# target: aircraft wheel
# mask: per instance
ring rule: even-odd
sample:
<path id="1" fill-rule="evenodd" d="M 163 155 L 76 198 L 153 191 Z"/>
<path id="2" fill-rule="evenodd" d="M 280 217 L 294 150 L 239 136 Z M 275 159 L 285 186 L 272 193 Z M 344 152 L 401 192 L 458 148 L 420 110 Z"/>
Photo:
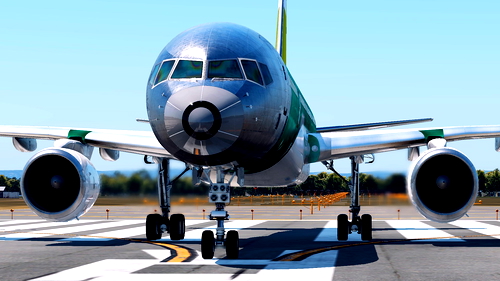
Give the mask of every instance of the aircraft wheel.
<path id="1" fill-rule="evenodd" d="M 214 255 L 215 247 L 215 241 L 213 232 L 209 230 L 205 230 L 202 234 L 201 245 L 201 251 L 203 259 L 212 259 Z"/>
<path id="2" fill-rule="evenodd" d="M 368 214 L 364 214 L 361 218 L 361 239 L 364 240 L 372 240 L 372 216 Z"/>
<path id="3" fill-rule="evenodd" d="M 185 233 L 185 218 L 183 214 L 172 214 L 170 218 L 170 229 L 169 227 L 170 236 L 171 240 L 180 240 L 184 239 Z"/>
<path id="4" fill-rule="evenodd" d="M 147 240 L 156 240 L 161 238 L 162 234 L 161 229 L 160 231 L 160 226 L 162 222 L 163 218 L 160 214 L 149 214 L 146 219 L 146 236 Z"/>
<path id="5" fill-rule="evenodd" d="M 348 240 L 349 229 L 349 225 L 348 216 L 345 214 L 339 214 L 337 218 L 337 239 L 340 241 L 344 241 Z"/>
<path id="6" fill-rule="evenodd" d="M 227 258 L 232 259 L 237 259 L 239 255 L 239 235 L 237 231 L 235 230 L 231 230 L 227 232 L 226 237 L 225 245 L 226 249 L 226 254 Z"/>

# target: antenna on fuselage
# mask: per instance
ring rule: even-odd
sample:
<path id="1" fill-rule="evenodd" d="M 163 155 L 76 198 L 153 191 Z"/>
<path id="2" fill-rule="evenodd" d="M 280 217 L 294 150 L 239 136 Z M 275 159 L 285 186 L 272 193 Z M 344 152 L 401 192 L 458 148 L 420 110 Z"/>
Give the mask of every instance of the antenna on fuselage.
<path id="1" fill-rule="evenodd" d="M 278 0 L 278 14 L 277 25 L 276 42 L 276 46 L 275 44 L 276 49 L 282 58 L 283 61 L 286 65 L 286 35 L 287 31 L 286 16 L 286 0 Z"/>

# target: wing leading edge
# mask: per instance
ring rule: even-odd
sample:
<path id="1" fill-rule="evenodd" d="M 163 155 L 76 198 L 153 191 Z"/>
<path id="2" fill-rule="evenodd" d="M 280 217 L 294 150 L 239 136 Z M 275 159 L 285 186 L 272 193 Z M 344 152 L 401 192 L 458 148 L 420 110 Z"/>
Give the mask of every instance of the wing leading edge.
<path id="1" fill-rule="evenodd" d="M 500 125 L 488 125 L 484 126 L 472 126 L 418 129 L 402 129 L 380 130 L 357 131 L 335 132 L 313 133 L 309 134 L 308 138 L 309 146 L 318 145 L 320 149 L 311 149 L 312 152 L 309 158 L 309 163 L 320 161 L 343 158 L 358 155 L 384 152 L 426 145 L 429 140 L 436 137 L 443 138 L 447 141 L 454 141 L 472 139 L 496 138 L 496 150 L 500 152 Z"/>
<path id="2" fill-rule="evenodd" d="M 92 129 L 81 129 L 58 127 L 15 126 L 0 126 L 0 136 L 5 137 L 9 137 L 21 139 L 32 139 L 53 140 L 77 138 L 85 143 L 98 148 L 109 149 L 138 154 L 160 157 L 170 158 L 174 159 L 171 154 L 166 151 L 157 140 L 155 136 L 152 132 L 142 131 L 114 130 Z"/>

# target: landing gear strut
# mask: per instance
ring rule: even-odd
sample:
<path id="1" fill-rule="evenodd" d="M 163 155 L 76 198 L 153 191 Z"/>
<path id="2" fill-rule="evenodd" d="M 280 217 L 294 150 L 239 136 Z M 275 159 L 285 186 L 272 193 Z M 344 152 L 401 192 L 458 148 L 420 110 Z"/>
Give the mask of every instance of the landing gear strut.
<path id="1" fill-rule="evenodd" d="M 183 214 L 172 214 L 169 218 L 170 208 L 170 192 L 173 182 L 179 178 L 190 169 L 186 168 L 184 172 L 171 181 L 169 175 L 169 158 L 159 158 L 161 159 L 156 159 L 158 163 L 159 173 L 158 183 L 159 203 L 162 213 L 163 214 L 149 214 L 146 219 L 146 238 L 149 240 L 154 240 L 161 239 L 163 232 L 169 232 L 171 240 L 180 240 L 184 239 L 185 233 L 185 218 Z"/>
<path id="2" fill-rule="evenodd" d="M 359 202 L 359 164 L 363 162 L 363 156 L 350 156 L 351 164 L 351 180 L 348 184 L 351 194 L 350 212 L 352 216 L 352 220 L 349 222 L 347 214 L 339 214 L 337 218 L 337 239 L 340 241 L 344 241 L 348 240 L 348 235 L 354 232 L 361 233 L 361 240 L 372 240 L 372 216 L 368 214 L 364 214 L 360 218 L 359 214 L 361 209 Z M 322 163 L 330 170 L 331 170 L 340 176 L 333 167 L 333 161 L 326 161 Z"/>
<path id="3" fill-rule="evenodd" d="M 201 245 L 202 258 L 207 259 L 211 259 L 213 258 L 216 247 L 224 247 L 225 245 L 227 259 L 237 259 L 239 255 L 239 233 L 235 230 L 231 230 L 226 233 L 225 234 L 224 221 L 229 219 L 229 215 L 224 206 L 230 202 L 231 195 L 230 192 L 230 184 L 224 182 L 225 174 L 221 167 L 217 167 L 216 173 L 217 183 L 210 183 L 209 198 L 209 203 L 215 203 L 216 209 L 210 213 L 209 218 L 217 221 L 217 226 L 215 236 L 213 232 L 209 230 L 205 230 L 202 234 Z"/>

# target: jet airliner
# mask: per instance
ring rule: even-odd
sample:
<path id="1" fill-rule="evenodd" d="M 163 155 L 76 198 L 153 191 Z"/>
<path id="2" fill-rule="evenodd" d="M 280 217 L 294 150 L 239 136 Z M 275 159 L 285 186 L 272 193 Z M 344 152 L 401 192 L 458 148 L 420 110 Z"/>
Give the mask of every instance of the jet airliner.
<path id="1" fill-rule="evenodd" d="M 333 161 L 342 158 L 349 158 L 351 162 L 351 220 L 344 214 L 338 214 L 338 240 L 347 240 L 350 233 L 359 232 L 363 240 L 372 240 L 372 217 L 368 214 L 361 215 L 359 200 L 359 164 L 364 162 L 367 155 L 400 149 L 408 149 L 408 159 L 412 161 L 407 189 L 413 203 L 423 216 L 436 222 L 448 222 L 462 218 L 474 203 L 478 189 L 476 170 L 470 160 L 461 152 L 446 145 L 451 141 L 481 138 L 495 138 L 496 148 L 500 152 L 500 126 L 478 126 L 411 129 L 378 129 L 432 120 L 430 118 L 317 128 L 313 114 L 286 65 L 286 0 L 279 0 L 277 38 L 274 46 L 259 34 L 245 27 L 230 23 L 210 23 L 194 27 L 183 32 L 166 45 L 153 64 L 147 83 L 146 100 L 148 120 L 139 120 L 150 124 L 151 131 L 127 131 L 80 128 L 0 126 L 0 136 L 11 137 L 15 148 L 23 152 L 35 152 L 37 139 L 55 140 L 54 146 L 35 153 L 25 166 L 21 181 L 21 189 L 27 205 L 40 217 L 54 221 L 68 221 L 84 215 L 93 205 L 99 194 L 99 177 L 91 161 L 94 148 L 98 148 L 101 158 L 110 161 L 117 161 L 120 151 L 144 155 L 145 161 L 158 164 L 158 189 L 161 214 L 149 214 L 146 219 L 145 233 L 148 240 L 160 239 L 165 232 L 174 240 L 183 240 L 185 232 L 185 217 L 181 214 L 170 214 L 170 190 L 175 179 L 169 178 L 169 159 L 175 159 L 186 163 L 186 171 L 192 171 L 193 183 L 208 183 L 208 200 L 216 206 L 208 217 L 218 222 L 216 231 L 205 230 L 202 235 L 201 245 L 203 258 L 213 258 L 215 247 L 225 247 L 228 258 L 239 258 L 239 236 L 236 230 L 225 231 L 224 222 L 230 218 L 225 208 L 231 202 L 231 189 L 246 186 L 291 186 L 303 182 L 308 176 L 310 163 L 320 162 L 334 172 Z M 420 147 L 427 147 L 426 152 L 420 153 Z"/>

